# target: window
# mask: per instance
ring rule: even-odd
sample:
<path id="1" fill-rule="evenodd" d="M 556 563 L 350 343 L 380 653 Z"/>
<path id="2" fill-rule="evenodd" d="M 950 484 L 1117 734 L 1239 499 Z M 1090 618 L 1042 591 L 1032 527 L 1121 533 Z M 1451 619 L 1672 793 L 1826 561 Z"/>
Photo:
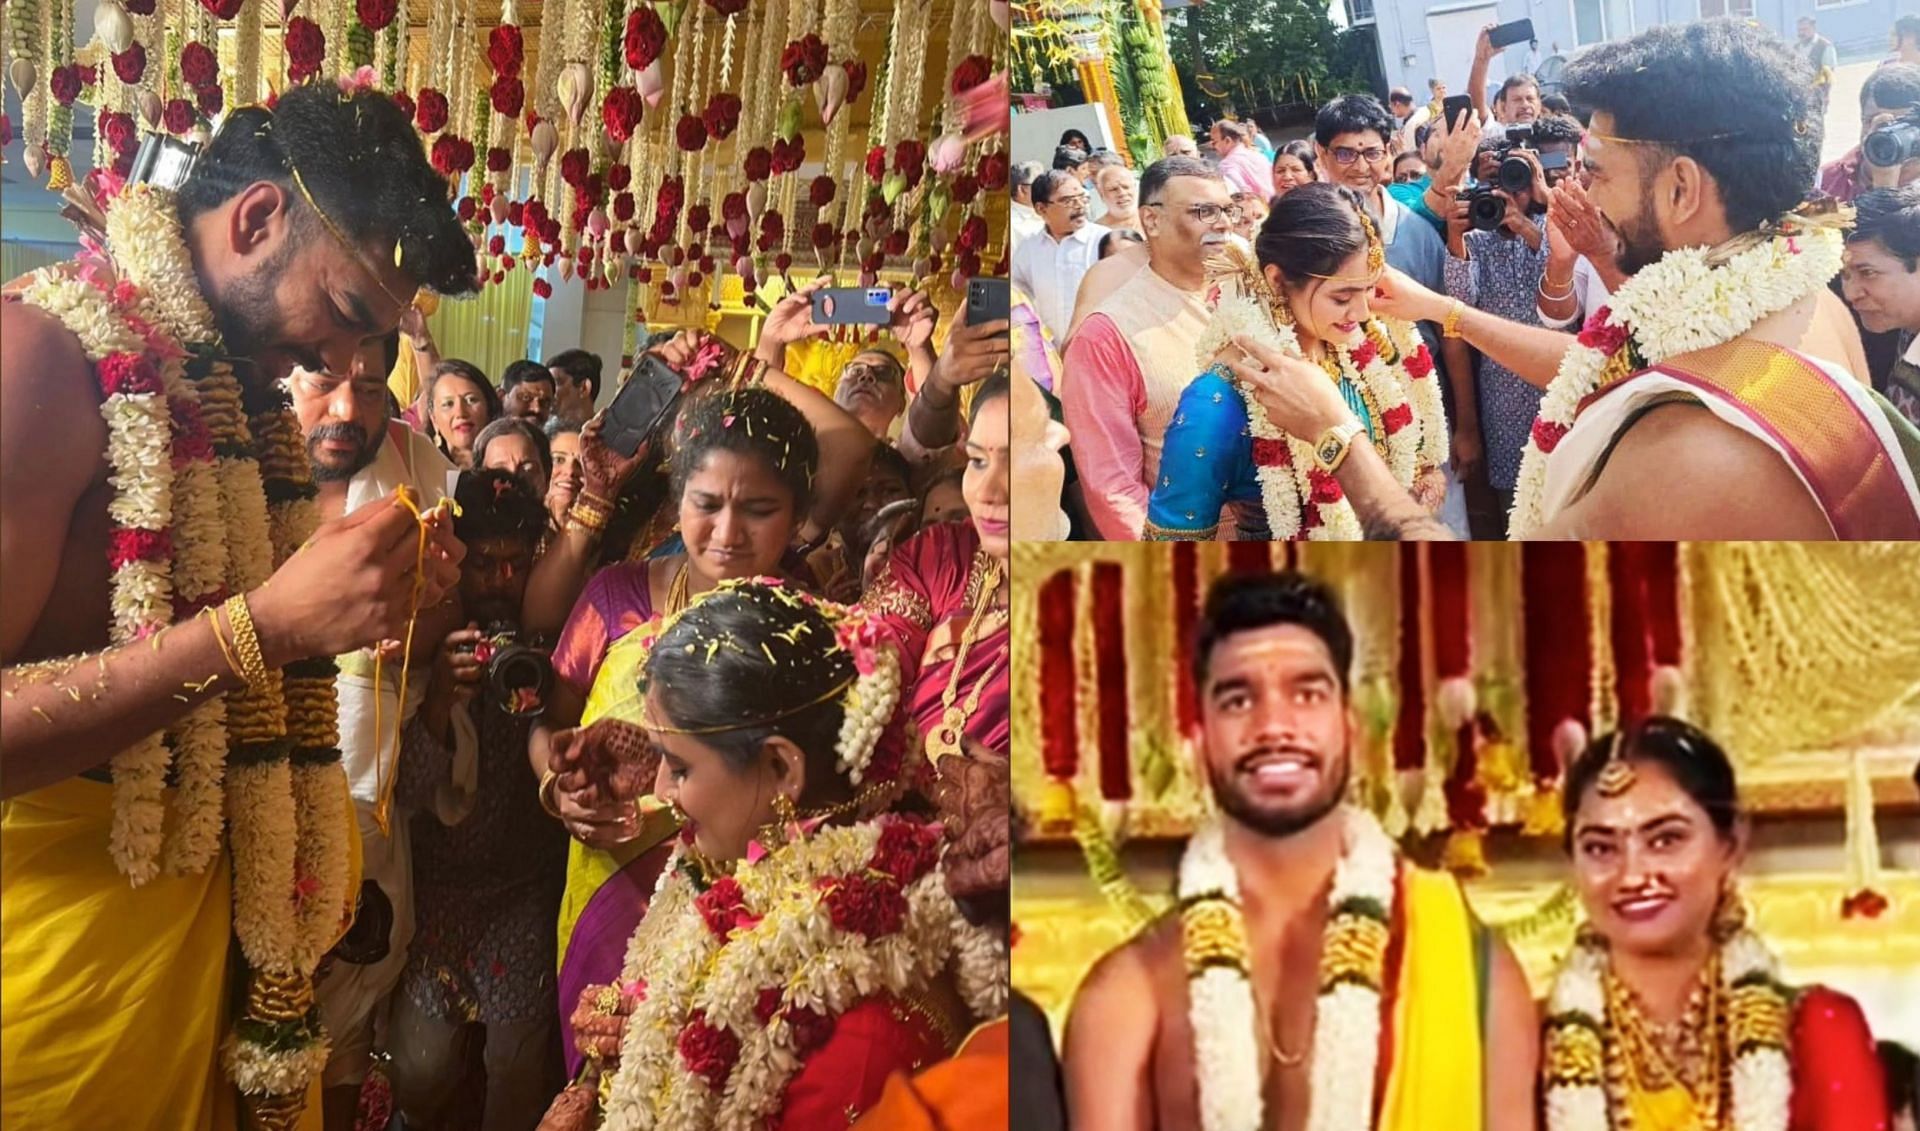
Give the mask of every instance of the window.
<path id="1" fill-rule="evenodd" d="M 1631 0 L 1570 0 L 1574 18 L 1576 45 L 1583 46 L 1628 36 L 1633 30 Z M 1750 4 L 1751 0 L 1702 0 L 1702 4 L 1746 2 Z"/>
<path id="2" fill-rule="evenodd" d="M 1704 19 L 1721 16 L 1735 16 L 1752 17 L 1754 13 L 1754 0 L 1700 0 L 1700 17 Z"/>
<path id="3" fill-rule="evenodd" d="M 1349 26 L 1374 23 L 1376 18 L 1374 0 L 1345 0 L 1346 10 Z"/>

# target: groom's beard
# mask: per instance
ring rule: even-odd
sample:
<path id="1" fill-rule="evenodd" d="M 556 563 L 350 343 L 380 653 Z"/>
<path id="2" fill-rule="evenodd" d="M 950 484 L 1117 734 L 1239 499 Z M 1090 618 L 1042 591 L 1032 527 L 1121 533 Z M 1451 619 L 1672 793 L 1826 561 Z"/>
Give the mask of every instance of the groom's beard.
<path id="1" fill-rule="evenodd" d="M 252 272 L 233 281 L 218 295 L 208 295 L 209 305 L 228 352 L 237 357 L 256 358 L 283 337 L 284 321 L 274 290 L 291 256 L 291 242 L 283 242 L 279 250 Z M 284 374 L 266 374 L 269 379 L 278 380 Z"/>
<path id="2" fill-rule="evenodd" d="M 1607 224 L 1619 240 L 1616 264 L 1623 274 L 1631 276 L 1659 261 L 1667 251 L 1658 230 L 1651 193 L 1643 195 L 1637 215 L 1622 225 L 1607 218 Z"/>
<path id="3" fill-rule="evenodd" d="M 1326 783 L 1322 793 L 1306 799 L 1294 807 L 1282 810 L 1261 807 L 1248 798 L 1235 783 L 1233 769 L 1222 771 L 1208 761 L 1207 772 L 1212 795 L 1222 811 L 1241 825 L 1271 838 L 1285 838 L 1312 827 L 1343 803 L 1352 776 L 1351 752 L 1341 757 L 1337 780 Z M 1331 766 L 1332 758 L 1323 756 L 1323 771 Z"/>

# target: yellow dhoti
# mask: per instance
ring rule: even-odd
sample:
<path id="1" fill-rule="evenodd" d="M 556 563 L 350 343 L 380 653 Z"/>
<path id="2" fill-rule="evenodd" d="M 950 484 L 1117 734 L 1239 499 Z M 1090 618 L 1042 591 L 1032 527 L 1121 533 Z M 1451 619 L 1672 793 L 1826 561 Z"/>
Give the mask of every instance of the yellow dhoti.
<path id="1" fill-rule="evenodd" d="M 111 1128 L 129 1131 L 223 1131 L 237 1126 L 236 1093 L 219 1062 L 230 1014 L 230 862 L 225 852 L 200 875 L 160 877 L 136 889 L 117 871 L 109 852 L 112 788 L 105 784 L 76 778 L 0 804 L 0 1124 L 12 1129 Z M 317 1083 L 300 1125 L 304 1130 L 321 1127 Z M 356 837 L 350 873 L 358 873 Z"/>
<path id="2" fill-rule="evenodd" d="M 1484 960 L 1484 943 L 1478 940 L 1463 894 L 1453 876 L 1409 867 L 1402 870 L 1401 906 L 1406 924 L 1403 952 L 1393 1010 L 1393 1057 L 1377 1127 L 1382 1131 L 1421 1131 L 1435 1127 L 1435 1113 L 1446 1112 L 1445 1125 L 1454 1131 L 1479 1131 L 1484 1125 L 1484 1000 L 1488 978 Z"/>

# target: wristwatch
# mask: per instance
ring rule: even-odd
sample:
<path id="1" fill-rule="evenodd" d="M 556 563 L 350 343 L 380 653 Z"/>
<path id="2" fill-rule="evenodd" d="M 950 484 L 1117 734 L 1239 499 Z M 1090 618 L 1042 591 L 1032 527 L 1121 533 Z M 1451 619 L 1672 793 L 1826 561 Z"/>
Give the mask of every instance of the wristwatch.
<path id="1" fill-rule="evenodd" d="M 1351 450 L 1353 440 L 1365 430 L 1358 421 L 1349 420 L 1327 430 L 1314 445 L 1314 456 L 1321 469 L 1330 474 L 1335 473 L 1342 466 Z"/>

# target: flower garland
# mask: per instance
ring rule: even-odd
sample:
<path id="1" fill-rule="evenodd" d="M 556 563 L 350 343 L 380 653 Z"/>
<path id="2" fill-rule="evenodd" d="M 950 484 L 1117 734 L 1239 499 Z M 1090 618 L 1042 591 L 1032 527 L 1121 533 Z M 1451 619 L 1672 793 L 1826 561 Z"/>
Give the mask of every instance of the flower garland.
<path id="1" fill-rule="evenodd" d="M 211 311 L 201 297 L 171 193 L 136 185 L 109 202 L 106 232 L 112 262 L 91 258 L 36 274 L 22 298 L 52 314 L 78 337 L 101 382 L 112 487 L 112 639 L 123 646 L 259 586 L 314 528 L 313 485 L 298 424 L 281 389 L 242 387 L 221 350 Z M 136 885 L 157 875 L 162 857 L 169 873 L 197 872 L 218 854 L 223 805 L 232 819 L 235 929 L 252 970 L 246 1006 L 225 1051 L 228 1068 L 264 1127 L 290 1126 L 304 1104 L 306 1083 L 324 1062 L 326 1045 L 312 1001 L 311 974 L 346 913 L 347 814 L 334 719 L 331 660 L 292 666 L 260 687 L 242 687 L 192 710 L 164 736 L 156 734 L 114 757 L 114 821 L 110 840 L 116 863 Z M 169 758 L 177 758 L 176 824 L 164 838 L 164 787 Z"/>
<path id="2" fill-rule="evenodd" d="M 611 1131 L 651 1128 L 759 1126 L 777 1110 L 787 1084 L 831 1033 L 837 1016 L 879 994 L 909 1000 L 953 968 L 976 1018 L 992 1017 L 1005 1007 L 1005 943 L 966 922 L 946 890 L 937 827 L 888 814 L 857 825 L 823 828 L 755 860 L 700 892 L 676 855 L 628 948 L 623 978 L 643 995 L 627 1025 L 602 1125 Z"/>
<path id="3" fill-rule="evenodd" d="M 1445 462 L 1447 426 L 1431 359 L 1423 343 L 1406 350 L 1412 330 L 1382 319 L 1367 323 L 1367 338 L 1356 347 L 1326 346 L 1344 380 L 1363 392 L 1374 410 L 1370 433 L 1401 486 L 1411 488 L 1420 474 Z M 1286 433 L 1273 423 L 1250 385 L 1232 380 L 1246 404 L 1256 472 L 1272 538 L 1284 541 L 1304 536 L 1316 540 L 1353 541 L 1363 537 L 1361 526 L 1337 479 L 1318 467 L 1312 442 Z M 1265 302 L 1251 294 L 1222 296 L 1196 349 L 1199 364 L 1232 378 L 1216 359 L 1238 336 L 1246 337 L 1288 356 L 1305 359 L 1292 326 L 1276 323 Z"/>
<path id="4" fill-rule="evenodd" d="M 1607 1037 L 1609 1024 L 1605 983 L 1610 965 L 1604 943 L 1589 934 L 1576 943 L 1557 974 L 1550 994 L 1545 1049 L 1547 1131 L 1608 1131 L 1625 1126 L 1624 1097 L 1609 1097 L 1608 1077 L 1618 1074 L 1619 1047 Z M 1733 1056 L 1731 1075 L 1733 1131 L 1787 1131 L 1791 1104 L 1792 1074 L 1787 1048 L 1790 1001 L 1779 980 L 1775 959 L 1755 933 L 1743 928 L 1720 945 L 1721 985 L 1712 989 L 1727 996 L 1725 1031 L 1707 1034 Z"/>
<path id="5" fill-rule="evenodd" d="M 1309 1131 L 1365 1131 L 1372 1126 L 1373 1087 L 1357 1084 L 1374 1080 L 1382 1025 L 1381 1012 L 1389 931 L 1396 895 L 1397 862 L 1393 843 L 1370 814 L 1352 807 L 1343 809 L 1343 852 L 1334 876 L 1322 953 L 1311 1060 Z M 1183 952 L 1189 974 L 1190 1016 L 1203 1131 L 1257 1131 L 1264 1119 L 1260 1065 L 1262 1025 L 1250 982 L 1249 961 L 1237 874 L 1226 852 L 1223 827 L 1217 820 L 1203 827 L 1189 842 L 1180 865 L 1178 893 L 1182 916 Z"/>
<path id="6" fill-rule="evenodd" d="M 1742 250 L 1687 248 L 1669 252 L 1622 285 L 1608 306 L 1596 311 L 1566 354 L 1545 394 L 1523 456 L 1510 522 L 1511 538 L 1526 539 L 1543 524 L 1548 459 L 1572 426 L 1585 399 L 1596 391 L 1677 355 L 1713 347 L 1737 338 L 1762 319 L 1790 307 L 1826 285 L 1840 269 L 1845 237 L 1838 226 L 1791 217 L 1765 234 L 1735 237 Z"/>

